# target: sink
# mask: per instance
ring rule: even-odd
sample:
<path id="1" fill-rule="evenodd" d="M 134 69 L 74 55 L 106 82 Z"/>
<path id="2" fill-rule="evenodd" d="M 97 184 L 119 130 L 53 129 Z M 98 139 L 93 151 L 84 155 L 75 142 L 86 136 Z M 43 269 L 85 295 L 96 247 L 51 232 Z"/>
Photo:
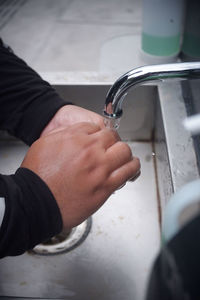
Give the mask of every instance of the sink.
<path id="1" fill-rule="evenodd" d="M 133 183 L 129 182 L 120 190 L 116 191 L 99 211 L 94 214 L 86 236 L 69 251 L 56 254 L 37 254 L 31 251 L 17 257 L 10 257 L 0 260 L 0 296 L 7 297 L 55 299 L 93 300 L 144 300 L 147 283 L 152 264 L 160 247 L 160 228 L 162 220 L 162 213 L 168 200 L 173 192 L 187 182 L 198 177 L 198 172 L 195 153 L 190 135 L 184 131 L 181 122 L 186 115 L 185 107 L 182 95 L 181 84 L 173 83 L 159 86 L 146 86 L 140 87 L 129 93 L 123 107 L 124 111 L 120 125 L 119 134 L 130 146 L 134 155 L 140 157 L 142 166 L 140 178 Z M 83 107 L 101 113 L 103 108 L 106 94 L 109 88 L 109 84 L 58 84 L 53 85 L 63 97 Z M 2 132 L 0 142 L 0 157 L 1 173 L 10 174 L 16 170 L 27 150 L 27 146 Z"/>

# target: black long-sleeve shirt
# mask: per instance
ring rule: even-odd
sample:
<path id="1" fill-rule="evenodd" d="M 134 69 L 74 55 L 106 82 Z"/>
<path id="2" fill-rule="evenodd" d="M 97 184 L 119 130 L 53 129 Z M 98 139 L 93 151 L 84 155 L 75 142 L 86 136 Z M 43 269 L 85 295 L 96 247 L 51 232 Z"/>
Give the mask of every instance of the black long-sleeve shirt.
<path id="1" fill-rule="evenodd" d="M 36 174 L 25 168 L 19 168 L 14 175 L 0 175 L 0 201 L 5 201 L 5 210 L 2 223 L 0 229 L 0 257 L 22 254 L 25 251 L 32 248 L 39 243 L 47 239 L 60 232 L 62 228 L 62 221 L 59 209 L 55 200 L 51 192 L 45 183 Z M 33 70 L 21 59 L 16 56 L 9 47 L 5 46 L 0 39 L 0 129 L 4 129 L 27 144 L 30 145 L 39 137 L 42 131 L 58 110 L 58 109 L 67 104 L 64 100 L 60 98 L 56 91 Z"/>

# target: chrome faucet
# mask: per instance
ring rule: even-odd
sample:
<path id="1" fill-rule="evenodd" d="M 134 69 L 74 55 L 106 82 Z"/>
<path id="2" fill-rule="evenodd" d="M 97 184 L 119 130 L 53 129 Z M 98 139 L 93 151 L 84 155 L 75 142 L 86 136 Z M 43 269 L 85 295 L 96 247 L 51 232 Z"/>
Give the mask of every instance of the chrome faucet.
<path id="1" fill-rule="evenodd" d="M 131 87 L 135 87 L 146 84 L 168 80 L 172 80 L 177 79 L 179 80 L 194 79 L 200 78 L 200 62 L 187 62 L 185 63 L 177 63 L 157 65 L 152 65 L 140 67 L 132 70 L 126 73 L 119 78 L 112 86 L 107 94 L 106 99 L 104 110 L 104 116 L 109 119 L 119 119 L 122 115 L 122 105 L 125 97 L 128 91 Z"/>

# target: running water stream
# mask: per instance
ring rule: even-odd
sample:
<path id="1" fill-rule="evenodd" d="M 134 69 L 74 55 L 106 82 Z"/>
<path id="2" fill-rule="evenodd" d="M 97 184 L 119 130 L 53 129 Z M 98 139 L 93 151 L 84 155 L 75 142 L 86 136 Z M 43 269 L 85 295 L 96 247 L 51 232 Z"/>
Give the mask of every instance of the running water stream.
<path id="1" fill-rule="evenodd" d="M 120 123 L 121 118 L 114 118 L 108 117 L 104 115 L 104 123 L 106 128 L 117 130 L 119 129 Z"/>

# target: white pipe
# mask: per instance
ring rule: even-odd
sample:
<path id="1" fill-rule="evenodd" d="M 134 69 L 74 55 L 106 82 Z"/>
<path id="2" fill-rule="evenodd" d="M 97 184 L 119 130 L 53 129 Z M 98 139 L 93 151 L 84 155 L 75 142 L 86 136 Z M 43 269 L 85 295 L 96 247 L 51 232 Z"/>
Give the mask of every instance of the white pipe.
<path id="1" fill-rule="evenodd" d="M 195 135 L 196 134 L 200 134 L 200 114 L 196 114 L 196 115 L 191 116 L 187 118 L 183 121 L 183 126 L 184 124 L 185 129 L 191 132 L 191 134 Z"/>

